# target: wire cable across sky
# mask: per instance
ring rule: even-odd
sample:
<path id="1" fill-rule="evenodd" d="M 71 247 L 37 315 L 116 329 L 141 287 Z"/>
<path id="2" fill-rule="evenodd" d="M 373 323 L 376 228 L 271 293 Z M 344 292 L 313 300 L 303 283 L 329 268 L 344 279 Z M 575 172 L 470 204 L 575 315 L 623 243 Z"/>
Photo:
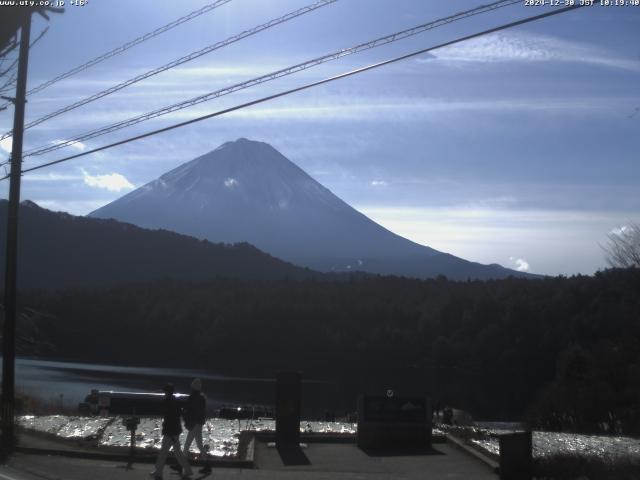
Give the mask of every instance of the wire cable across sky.
<path id="1" fill-rule="evenodd" d="M 371 70 L 439 49 L 486 35 L 574 10 L 584 7 L 586 5 L 575 5 L 558 9 L 505 24 L 416 51 L 334 76 L 264 97 L 189 120 L 122 140 L 87 151 L 25 169 L 20 173 L 25 173 L 37 170 L 118 146 L 172 130 L 211 118 L 219 116 L 281 97 Z M 8 174 L 0 180 L 9 178 Z"/>
<path id="2" fill-rule="evenodd" d="M 60 115 L 90 103 L 139 82 L 163 72 L 171 69 L 246 38 L 328 5 L 336 2 L 338 0 L 319 0 L 319 1 L 296 10 L 240 33 L 179 58 L 159 67 L 127 80 L 72 104 L 50 113 L 25 124 L 25 129 L 28 129 Z M 12 132 L 8 132 L 0 137 L 1 140 L 12 135 Z"/>
<path id="3" fill-rule="evenodd" d="M 257 85 L 293 74 L 327 62 L 404 39 L 447 24 L 521 2 L 520 0 L 502 0 L 458 13 L 369 41 L 352 47 L 343 49 L 276 71 L 180 102 L 97 129 L 81 134 L 71 139 L 59 141 L 52 145 L 40 146 L 25 152 L 24 157 L 40 155 L 100 136 L 164 115 L 224 96 Z"/>
<path id="4" fill-rule="evenodd" d="M 166 32 L 184 23 L 194 19 L 225 4 L 233 0 L 217 0 L 200 8 L 165 25 L 138 37 L 114 49 L 86 62 L 31 89 L 26 93 L 29 95 L 36 93 L 60 81 L 87 69 L 100 63 L 154 37 Z"/>
<path id="5" fill-rule="evenodd" d="M 233 0 L 217 0 L 200 8 L 165 25 L 132 40 L 76 67 L 49 80 L 27 91 L 27 96 L 34 94 L 47 88 L 50 86 L 74 75 L 123 52 L 133 47 L 184 23 L 190 21 Z M 10 103 L 7 103 L 1 106 L 4 107 Z"/>

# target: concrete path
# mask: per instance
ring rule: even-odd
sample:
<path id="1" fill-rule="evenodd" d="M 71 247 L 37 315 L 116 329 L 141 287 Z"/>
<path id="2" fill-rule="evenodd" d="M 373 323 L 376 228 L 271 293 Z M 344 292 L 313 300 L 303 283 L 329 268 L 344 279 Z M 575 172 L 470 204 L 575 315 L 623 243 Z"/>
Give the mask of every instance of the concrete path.
<path id="1" fill-rule="evenodd" d="M 378 456 L 366 454 L 352 444 L 332 444 L 314 443 L 296 452 L 279 452 L 265 443 L 257 442 L 255 452 L 256 469 L 228 468 L 214 468 L 211 474 L 195 474 L 194 480 L 214 479 L 281 480 L 305 479 L 310 480 L 353 480 L 357 479 L 368 480 L 394 479 L 409 480 L 463 480 L 497 480 L 497 476 L 484 464 L 448 444 L 437 444 L 430 454 Z M 150 464 L 135 464 L 133 470 L 126 470 L 124 462 L 16 453 L 6 466 L 0 466 L 0 480 L 149 480 Z M 164 480 L 179 480 L 179 476 L 169 468 L 165 468 Z"/>
<path id="2" fill-rule="evenodd" d="M 279 478 L 340 479 L 381 479 L 385 478 L 433 480 L 448 479 L 461 479 L 496 480 L 497 477 L 486 465 L 453 447 L 447 444 L 435 444 L 432 452 L 413 455 L 384 455 L 368 454 L 359 449 L 355 444 L 333 444 L 313 443 L 296 455 L 279 454 L 277 450 L 264 443 L 256 443 L 255 460 L 258 469 L 271 472 L 273 476 L 263 478 Z"/>

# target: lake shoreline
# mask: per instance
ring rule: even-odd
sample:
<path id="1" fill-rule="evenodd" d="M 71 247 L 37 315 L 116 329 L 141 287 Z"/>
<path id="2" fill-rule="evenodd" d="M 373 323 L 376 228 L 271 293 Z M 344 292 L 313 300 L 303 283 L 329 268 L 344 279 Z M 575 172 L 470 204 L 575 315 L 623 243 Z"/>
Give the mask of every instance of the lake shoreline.
<path id="1" fill-rule="evenodd" d="M 47 412 L 62 411 L 70 413 L 77 410 L 79 404 L 94 390 L 145 392 L 160 392 L 166 383 L 171 382 L 179 393 L 188 393 L 193 378 L 200 378 L 203 384 L 203 390 L 208 400 L 208 409 L 243 406 L 267 410 L 275 405 L 275 377 L 270 378 L 225 376 L 209 371 L 173 368 L 168 369 L 133 366 L 123 366 L 100 364 L 63 362 L 56 360 L 28 357 L 21 357 L 16 360 L 16 389 L 23 397 L 37 400 L 44 406 L 50 406 Z M 303 413 L 306 418 L 324 418 L 327 411 L 336 416 L 342 416 L 355 410 L 355 396 L 351 403 L 346 400 L 338 385 L 313 379 L 303 379 L 301 387 L 304 400 Z"/>

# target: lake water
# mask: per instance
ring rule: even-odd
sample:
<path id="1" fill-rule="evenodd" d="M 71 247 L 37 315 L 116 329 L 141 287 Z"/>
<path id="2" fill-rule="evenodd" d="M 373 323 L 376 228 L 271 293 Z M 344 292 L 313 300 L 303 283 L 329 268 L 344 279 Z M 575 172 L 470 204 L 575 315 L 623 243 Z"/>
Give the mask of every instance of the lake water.
<path id="1" fill-rule="evenodd" d="M 249 405 L 272 406 L 275 402 L 275 378 L 246 378 L 226 376 L 201 370 L 134 367 L 20 358 L 16 362 L 16 387 L 17 391 L 42 400 L 46 403 L 67 408 L 74 408 L 90 393 L 91 389 L 146 392 L 161 391 L 164 384 L 171 381 L 175 386 L 177 392 L 188 393 L 191 381 L 197 377 L 203 381 L 203 391 L 206 395 L 212 408 L 224 405 Z M 303 379 L 302 389 L 303 401 L 303 413 L 311 418 L 320 417 L 325 410 L 340 411 L 344 409 L 337 386 L 328 382 Z"/>
<path id="2" fill-rule="evenodd" d="M 203 380 L 203 389 L 213 407 L 226 404 L 261 405 L 274 405 L 275 381 L 271 378 L 242 378 L 225 376 L 200 370 L 133 367 L 29 359 L 21 358 L 16 361 L 16 385 L 18 390 L 53 404 L 74 408 L 93 389 L 131 391 L 159 391 L 168 380 L 175 384 L 178 392 L 188 392 L 191 380 L 197 376 Z M 626 437 L 607 437 L 544 432 L 533 432 L 534 456 L 539 457 L 562 452 L 578 453 L 582 455 L 640 456 L 640 440 Z M 21 417 L 23 426 L 67 437 L 83 437 L 94 433 L 106 422 L 111 422 L 100 444 L 107 445 L 126 445 L 129 437 L 120 420 L 110 419 L 50 416 L 46 417 Z M 210 418 L 207 424 L 206 435 L 215 455 L 233 455 L 237 446 L 237 436 L 240 429 L 273 429 L 272 421 L 241 422 Z M 303 418 L 318 418 L 326 410 L 340 412 L 337 402 L 344 396 L 336 384 L 307 380 L 302 385 Z M 509 424 L 482 424 L 485 439 L 473 441 L 478 447 L 497 455 L 498 445 L 497 435 L 518 426 Z M 159 439 L 159 419 L 147 419 L 139 429 L 140 445 L 156 449 Z M 355 425 L 336 423 L 310 422 L 301 423 L 301 429 L 314 431 L 355 432 Z"/>

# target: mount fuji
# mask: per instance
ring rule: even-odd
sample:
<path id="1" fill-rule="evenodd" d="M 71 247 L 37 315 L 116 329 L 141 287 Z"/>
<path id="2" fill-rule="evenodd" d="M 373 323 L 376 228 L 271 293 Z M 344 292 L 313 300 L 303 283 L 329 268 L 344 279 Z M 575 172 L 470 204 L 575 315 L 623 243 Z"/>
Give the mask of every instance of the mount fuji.
<path id="1" fill-rule="evenodd" d="M 386 229 L 351 207 L 268 144 L 242 138 L 227 143 L 166 173 L 157 179 L 90 213 L 89 217 L 114 219 L 152 229 L 164 229 L 215 242 L 234 243 L 247 242 L 272 255 L 293 263 L 321 271 L 358 271 L 426 278 L 442 274 L 452 279 L 485 279 L 527 275 L 495 264 L 484 265 L 468 261 L 413 242 Z"/>

